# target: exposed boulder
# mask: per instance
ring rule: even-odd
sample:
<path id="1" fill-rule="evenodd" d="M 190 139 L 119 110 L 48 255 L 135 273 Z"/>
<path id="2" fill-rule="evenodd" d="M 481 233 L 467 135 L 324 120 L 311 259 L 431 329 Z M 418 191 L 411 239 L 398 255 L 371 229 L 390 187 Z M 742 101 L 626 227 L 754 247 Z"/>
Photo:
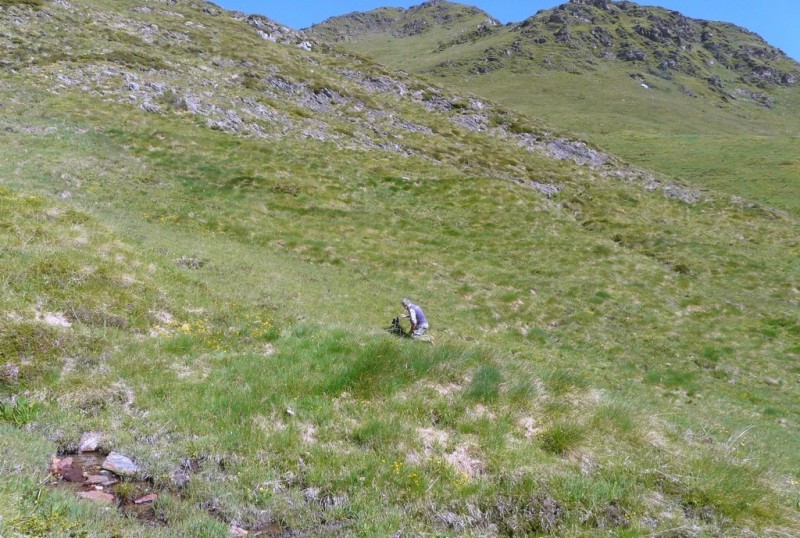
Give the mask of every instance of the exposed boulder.
<path id="1" fill-rule="evenodd" d="M 564 43 L 569 41 L 572 39 L 572 35 L 567 25 L 563 26 L 554 34 L 557 41 Z"/>
<path id="2" fill-rule="evenodd" d="M 613 46 L 613 37 L 611 33 L 605 28 L 601 26 L 596 26 L 592 28 L 590 34 L 601 44 L 606 47 Z"/>
<path id="3" fill-rule="evenodd" d="M 626 61 L 646 61 L 648 57 L 646 52 L 640 49 L 636 48 L 624 48 L 619 54 L 620 58 Z"/>

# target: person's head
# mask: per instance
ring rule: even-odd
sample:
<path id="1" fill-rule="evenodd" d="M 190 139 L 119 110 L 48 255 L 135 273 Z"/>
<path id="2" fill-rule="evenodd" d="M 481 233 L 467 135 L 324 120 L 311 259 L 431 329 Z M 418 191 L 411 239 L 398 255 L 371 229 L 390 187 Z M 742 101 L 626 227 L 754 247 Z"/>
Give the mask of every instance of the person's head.
<path id="1" fill-rule="evenodd" d="M 409 306 L 411 303 L 409 299 L 405 298 L 403 298 L 401 302 L 401 303 L 404 308 L 408 308 L 408 304 Z"/>

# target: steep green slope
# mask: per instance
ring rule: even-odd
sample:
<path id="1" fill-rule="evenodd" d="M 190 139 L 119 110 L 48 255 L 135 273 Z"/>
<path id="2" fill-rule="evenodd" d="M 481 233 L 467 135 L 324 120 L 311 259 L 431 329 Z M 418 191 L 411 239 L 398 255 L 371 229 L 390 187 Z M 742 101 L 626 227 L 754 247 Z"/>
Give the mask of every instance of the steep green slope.
<path id="1" fill-rule="evenodd" d="M 797 213 L 796 151 L 800 113 L 800 65 L 752 33 L 729 24 L 691 19 L 667 10 L 624 2 L 574 0 L 550 10 L 545 10 L 520 23 L 494 27 L 473 20 L 471 26 L 452 27 L 429 25 L 424 33 L 407 35 L 397 32 L 397 26 L 378 28 L 348 17 L 338 17 L 308 30 L 327 39 L 338 34 L 342 46 L 396 68 L 424 74 L 499 102 L 531 116 L 543 118 L 559 127 L 583 133 L 592 141 L 630 161 L 703 185 L 758 199 Z M 460 11 L 463 6 L 446 2 L 429 3 L 413 8 L 418 14 L 430 9 Z M 786 154 L 782 165 L 749 157 L 762 151 Z M 699 143 L 686 144 L 686 135 L 698 136 Z M 711 174 L 706 166 L 709 160 L 720 164 Z"/>
<path id="2" fill-rule="evenodd" d="M 3 6 L 0 20 L 10 63 L 0 79 L 3 108 L 0 161 L 0 269 L 3 300 L 0 357 L 0 535 L 227 536 L 234 527 L 268 535 L 358 536 L 385 535 L 640 535 L 689 528 L 698 535 L 793 534 L 798 527 L 797 421 L 798 219 L 746 201 L 689 189 L 665 177 L 632 168 L 574 139 L 489 102 L 437 88 L 311 43 L 262 18 L 244 18 L 203 3 L 159 5 L 122 1 Z M 83 432 L 102 432 L 101 450 L 123 452 L 140 464 L 138 476 L 112 489 L 118 501 L 150 490 L 160 494 L 146 521 L 87 503 L 46 474 L 51 454 L 74 451 Z M 394 339 L 382 333 L 404 295 L 420 301 L 431 319 L 436 346 Z"/>

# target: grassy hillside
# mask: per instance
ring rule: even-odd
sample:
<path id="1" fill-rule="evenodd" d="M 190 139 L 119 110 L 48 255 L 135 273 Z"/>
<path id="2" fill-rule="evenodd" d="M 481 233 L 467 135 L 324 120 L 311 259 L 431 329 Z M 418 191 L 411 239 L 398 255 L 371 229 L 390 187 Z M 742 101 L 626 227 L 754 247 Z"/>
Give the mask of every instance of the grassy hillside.
<path id="1" fill-rule="evenodd" d="M 1 5 L 8 66 L 0 79 L 3 127 L 0 131 L 0 265 L 3 305 L 0 321 L 0 536 L 225 536 L 239 528 L 261 536 L 512 535 L 792 535 L 798 528 L 798 321 L 799 241 L 796 217 L 710 191 L 695 192 L 663 176 L 630 167 L 500 106 L 444 90 L 318 46 L 308 53 L 287 33 L 276 43 L 262 37 L 276 31 L 266 19 L 243 20 L 202 2 L 154 6 L 123 1 Z M 51 455 L 74 452 L 84 432 L 101 432 L 100 449 L 129 455 L 141 470 L 112 488 L 119 510 L 85 502 L 48 473 Z M 383 331 L 405 295 L 421 303 L 431 320 L 435 346 L 393 338 Z M 127 500 L 152 490 L 159 496 L 145 518 L 126 510 Z"/>
<path id="2" fill-rule="evenodd" d="M 583 136 L 626 160 L 732 194 L 754 198 L 797 214 L 796 152 L 800 111 L 800 66 L 754 34 L 729 24 L 696 20 L 660 8 L 639 6 L 635 3 L 574 0 L 550 10 L 545 10 L 516 25 L 488 26 L 475 19 L 462 25 L 438 25 L 431 19 L 424 32 L 406 36 L 394 27 L 377 27 L 349 17 L 334 18 L 309 30 L 327 40 L 339 35 L 341 46 L 395 68 L 427 75 L 433 80 L 465 89 Z M 459 4 L 438 1 L 437 10 L 463 8 Z M 751 157 L 763 153 L 784 155 L 779 159 Z M 420 16 L 427 4 L 412 9 Z M 687 145 L 687 136 L 701 142 Z M 708 170 L 708 161 L 715 162 L 715 170 Z"/>

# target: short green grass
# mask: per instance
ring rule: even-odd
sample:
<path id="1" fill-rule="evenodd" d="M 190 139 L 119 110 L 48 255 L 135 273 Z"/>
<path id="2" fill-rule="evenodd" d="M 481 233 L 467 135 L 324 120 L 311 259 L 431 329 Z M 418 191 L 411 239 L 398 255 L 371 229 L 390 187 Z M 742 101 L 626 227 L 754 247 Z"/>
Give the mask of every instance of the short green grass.
<path id="1" fill-rule="evenodd" d="M 792 534 L 798 527 L 797 419 L 798 241 L 796 218 L 748 203 L 731 203 L 724 197 L 691 205 L 442 124 L 430 113 L 379 95 L 372 102 L 445 134 L 412 142 L 441 154 L 440 162 L 289 137 L 267 140 L 237 137 L 201 126 L 176 110 L 161 117 L 77 91 L 42 92 L 33 73 L 25 71 L 3 77 L 4 126 L 0 156 L 0 287 L 2 292 L 0 398 L 0 535 L 149 536 L 228 536 L 230 525 L 313 536 L 463 535 L 648 535 L 689 527 L 707 535 Z M 104 446 L 134 457 L 160 496 L 154 508 L 160 524 L 147 525 L 43 485 L 51 455 L 74 448 L 83 431 L 104 431 Z M 431 320 L 435 346 L 393 338 L 383 332 L 406 295 L 421 303 Z M 511 159 L 566 188 L 553 199 L 490 174 Z M 264 42 L 263 55 L 302 74 L 301 52 Z M 345 84 L 329 67 L 345 60 L 320 54 L 315 75 L 324 82 Z M 197 60 L 171 50 L 170 62 Z"/>

